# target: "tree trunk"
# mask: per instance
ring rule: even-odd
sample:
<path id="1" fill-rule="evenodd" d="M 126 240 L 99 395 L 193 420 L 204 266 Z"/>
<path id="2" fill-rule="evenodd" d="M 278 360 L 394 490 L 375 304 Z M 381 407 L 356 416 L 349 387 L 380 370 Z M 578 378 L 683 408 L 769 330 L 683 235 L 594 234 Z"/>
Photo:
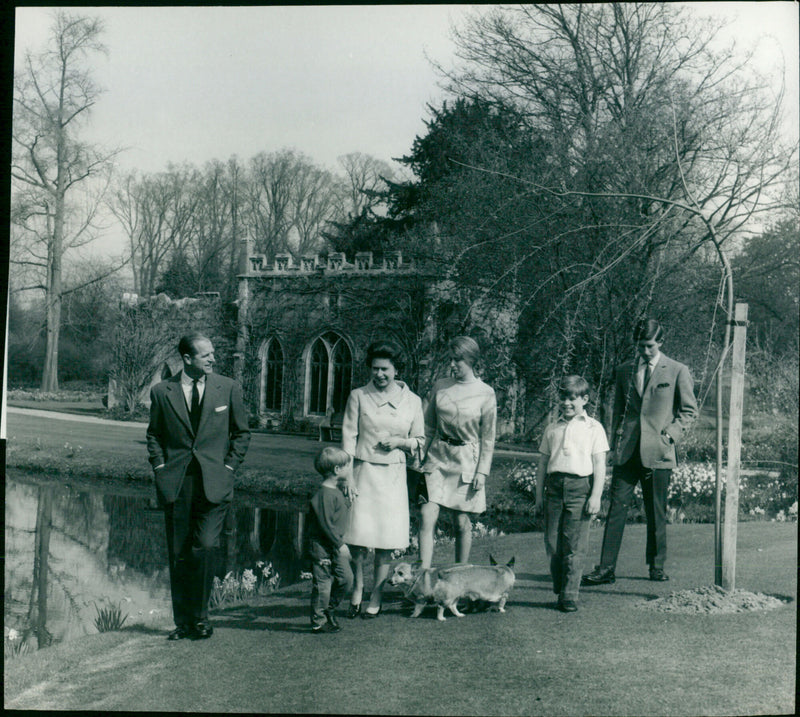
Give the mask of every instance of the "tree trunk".
<path id="1" fill-rule="evenodd" d="M 46 329 L 47 337 L 45 358 L 42 377 L 42 391 L 52 392 L 58 390 L 58 360 L 60 329 L 62 296 L 62 263 L 64 248 L 66 177 L 69 165 L 66 155 L 66 139 L 63 121 L 63 102 L 59 107 L 57 131 L 56 174 L 54 186 L 51 190 L 55 201 L 52 241 L 49 253 L 49 274 L 47 282 L 46 311 Z"/>
<path id="2" fill-rule="evenodd" d="M 37 637 L 38 648 L 47 647 L 52 640 L 46 626 L 47 620 L 47 606 L 49 569 L 48 565 L 50 538 L 52 519 L 52 488 L 46 487 L 40 487 L 39 492 L 35 527 L 34 550 L 34 567 L 28 618 L 29 623 Z"/>
<path id="3" fill-rule="evenodd" d="M 42 375 L 41 390 L 47 392 L 53 392 L 59 390 L 58 373 L 58 363 L 62 294 L 61 259 L 61 232 L 58 228 L 59 217 L 57 212 L 54 230 L 54 244 L 50 264 L 46 302 L 46 350 Z M 63 229 L 63 213 L 62 213 L 61 225 Z"/>

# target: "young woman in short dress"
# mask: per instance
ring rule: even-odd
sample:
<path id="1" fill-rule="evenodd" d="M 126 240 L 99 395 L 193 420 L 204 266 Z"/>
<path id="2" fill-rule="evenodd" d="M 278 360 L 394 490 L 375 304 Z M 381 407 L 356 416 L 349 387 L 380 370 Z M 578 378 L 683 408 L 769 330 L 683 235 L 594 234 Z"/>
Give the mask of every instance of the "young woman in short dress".
<path id="1" fill-rule="evenodd" d="M 454 511 L 455 543 L 455 558 L 458 563 L 468 563 L 471 546 L 472 515 L 480 514 L 486 510 L 485 483 L 490 471 L 494 448 L 497 410 L 494 390 L 475 375 L 474 368 L 479 358 L 479 346 L 472 337 L 460 336 L 451 340 L 449 358 L 451 376 L 437 381 L 433 387 L 425 408 L 425 432 L 429 445 L 422 469 L 427 484 L 428 502 L 422 505 L 419 541 L 422 568 L 431 566 L 435 529 L 441 506 Z"/>

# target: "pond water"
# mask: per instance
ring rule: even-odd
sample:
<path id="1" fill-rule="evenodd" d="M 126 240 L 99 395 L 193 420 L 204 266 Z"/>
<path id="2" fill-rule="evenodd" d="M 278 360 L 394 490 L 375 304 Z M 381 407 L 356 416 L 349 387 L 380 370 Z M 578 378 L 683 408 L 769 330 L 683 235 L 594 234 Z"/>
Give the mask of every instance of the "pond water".
<path id="1" fill-rule="evenodd" d="M 159 629 L 172 627 L 172 620 L 163 511 L 157 508 L 153 489 L 143 486 L 87 485 L 10 472 L 5 481 L 5 575 L 4 620 L 6 638 L 11 628 L 32 647 L 40 647 L 96 632 L 95 619 L 101 609 L 119 607 L 126 620 L 125 625 L 137 623 Z M 218 559 L 217 576 L 222 578 L 231 571 L 238 575 L 245 569 L 257 570 L 259 562 L 270 563 L 284 585 L 298 581 L 303 568 L 302 552 L 305 512 L 297 505 L 279 505 L 259 501 L 251 496 L 237 496 L 228 515 Z"/>

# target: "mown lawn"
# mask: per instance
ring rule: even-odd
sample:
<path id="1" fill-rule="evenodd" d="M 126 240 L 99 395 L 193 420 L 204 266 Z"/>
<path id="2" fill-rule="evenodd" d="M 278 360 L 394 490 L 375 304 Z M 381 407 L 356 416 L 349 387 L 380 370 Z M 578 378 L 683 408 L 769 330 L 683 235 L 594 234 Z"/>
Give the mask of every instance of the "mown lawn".
<path id="1" fill-rule="evenodd" d="M 627 526 L 615 584 L 583 590 L 579 612 L 567 616 L 554 609 L 540 533 L 526 533 L 476 540 L 473 562 L 486 562 L 490 553 L 503 562 L 516 555 L 517 581 L 505 614 L 482 613 L 438 623 L 431 610 L 412 621 L 397 595 L 387 597 L 384 614 L 374 621 L 346 621 L 339 635 L 311 636 L 308 631 L 308 583 L 290 587 L 258 604 L 228 608 L 214 614 L 215 633 L 211 641 L 168 643 L 163 634 L 135 628 L 94 636 L 5 662 L 5 704 L 6 708 L 345 714 L 507 715 L 716 715 L 793 714 L 795 710 L 797 524 L 753 522 L 740 525 L 736 587 L 782 597 L 788 604 L 775 610 L 728 615 L 684 615 L 651 612 L 638 607 L 644 600 L 710 584 L 713 578 L 713 525 L 669 526 L 669 583 L 649 583 L 644 564 L 644 526 Z M 597 557 L 602 530 L 593 528 L 588 566 Z M 437 545 L 436 563 L 450 561 L 452 545 Z"/>

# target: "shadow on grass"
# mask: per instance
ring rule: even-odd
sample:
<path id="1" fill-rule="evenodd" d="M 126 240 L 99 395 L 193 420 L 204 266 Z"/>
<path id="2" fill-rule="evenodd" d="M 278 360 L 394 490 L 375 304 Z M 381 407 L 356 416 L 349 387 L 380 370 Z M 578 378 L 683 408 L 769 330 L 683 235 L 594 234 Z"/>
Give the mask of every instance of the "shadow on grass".
<path id="1" fill-rule="evenodd" d="M 790 604 L 794 601 L 794 597 L 789 595 L 784 594 L 772 593 L 766 593 L 767 597 L 772 597 L 782 602 L 786 605 Z"/>
<path id="2" fill-rule="evenodd" d="M 132 625 L 123 627 L 119 632 L 127 632 L 138 633 L 146 635 L 166 635 L 171 628 L 157 627 L 148 626 L 141 624 L 132 624 Z"/>
<path id="3" fill-rule="evenodd" d="M 552 599 L 541 601 L 515 601 L 509 600 L 506 604 L 506 610 L 517 608 L 531 608 L 551 610 L 557 609 L 557 597 L 553 594 Z"/>
<path id="4" fill-rule="evenodd" d="M 523 580 L 535 582 L 550 582 L 552 578 L 549 574 L 543 573 L 539 574 L 527 573 L 523 573 L 519 572 L 515 574 L 516 580 L 519 581 Z"/>
<path id="5" fill-rule="evenodd" d="M 263 632 L 308 632 L 308 626 L 295 621 L 299 618 L 310 616 L 308 606 L 273 605 L 268 607 L 246 608 L 232 608 L 214 616 L 213 622 L 214 628 L 227 628 Z M 281 621 L 281 619 L 294 621 Z"/>
<path id="6" fill-rule="evenodd" d="M 647 600 L 656 599 L 664 596 L 662 594 L 658 594 L 643 592 L 608 589 L 600 589 L 597 587 L 585 586 L 580 588 L 580 593 L 590 595 L 625 596 L 629 597 L 642 598 Z"/>

